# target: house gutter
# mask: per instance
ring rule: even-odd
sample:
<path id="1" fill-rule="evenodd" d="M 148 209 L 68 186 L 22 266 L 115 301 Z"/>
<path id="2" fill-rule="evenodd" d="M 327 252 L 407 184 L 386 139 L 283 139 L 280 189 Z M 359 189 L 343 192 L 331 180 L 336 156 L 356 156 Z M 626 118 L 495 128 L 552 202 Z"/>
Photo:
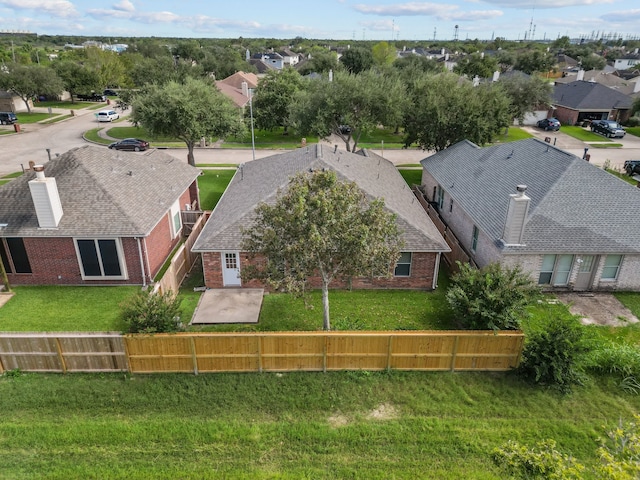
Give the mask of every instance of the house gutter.
<path id="1" fill-rule="evenodd" d="M 435 262 L 434 275 L 432 284 L 432 288 L 434 291 L 437 287 L 437 281 L 439 273 L 439 267 L 441 259 L 442 252 L 437 252 L 436 263 Z"/>
<path id="2" fill-rule="evenodd" d="M 147 275 L 150 281 L 152 280 L 152 277 L 150 271 L 150 266 L 148 256 L 148 251 L 146 243 L 146 237 L 143 238 L 144 251 L 147 269 Z"/>
<path id="3" fill-rule="evenodd" d="M 140 240 L 140 237 L 136 237 L 136 239 L 138 247 L 139 256 L 141 271 L 143 283 L 143 287 L 147 287 L 146 277 L 145 273 L 143 256 L 142 252 L 142 248 Z"/>

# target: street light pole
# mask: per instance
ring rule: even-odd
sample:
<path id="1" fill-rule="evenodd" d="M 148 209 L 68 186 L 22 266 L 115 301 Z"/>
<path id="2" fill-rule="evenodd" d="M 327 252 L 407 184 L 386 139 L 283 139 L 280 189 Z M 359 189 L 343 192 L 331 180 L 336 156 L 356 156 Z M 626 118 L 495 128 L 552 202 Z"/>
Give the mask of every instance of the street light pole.
<path id="1" fill-rule="evenodd" d="M 251 126 L 252 151 L 252 159 L 255 160 L 255 146 L 254 125 L 252 109 L 252 103 L 253 89 L 248 89 L 249 97 L 250 116 Z"/>

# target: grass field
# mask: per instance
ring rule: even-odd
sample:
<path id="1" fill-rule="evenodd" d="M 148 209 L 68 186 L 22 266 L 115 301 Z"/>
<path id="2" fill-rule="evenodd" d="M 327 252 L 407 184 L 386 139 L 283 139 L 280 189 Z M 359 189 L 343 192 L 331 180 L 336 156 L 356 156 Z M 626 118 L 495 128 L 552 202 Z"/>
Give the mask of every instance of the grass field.
<path id="1" fill-rule="evenodd" d="M 83 134 L 84 138 L 90 141 L 105 145 L 108 145 L 114 141 L 102 138 L 97 133 L 105 127 L 97 127 L 99 128 L 94 128 L 87 131 Z"/>
<path id="2" fill-rule="evenodd" d="M 405 169 L 399 168 L 399 171 L 409 186 L 416 185 L 420 185 L 422 178 L 422 169 L 416 170 L 418 169 Z"/>
<path id="3" fill-rule="evenodd" d="M 509 374 L 474 373 L 340 372 L 326 373 L 178 375 L 58 375 L 16 374 L 0 378 L 0 452 L 3 478 L 20 479 L 34 478 L 67 479 L 105 478 L 114 479 L 178 478 L 309 479 L 506 479 L 491 461 L 491 450 L 511 439 L 530 445 L 547 438 L 555 439 L 560 450 L 591 466 L 598 459 L 595 452 L 605 428 L 613 428 L 620 419 L 627 420 L 640 409 L 640 397 L 622 393 L 604 380 L 594 378 L 568 396 L 528 386 Z"/>
<path id="4" fill-rule="evenodd" d="M 626 132 L 637 137 L 640 137 L 640 126 L 636 126 L 638 127 L 625 127 Z"/>
<path id="5" fill-rule="evenodd" d="M 560 131 L 579 140 L 586 142 L 611 142 L 611 140 L 603 136 L 593 133 L 588 129 L 578 126 L 562 126 Z"/>
<path id="6" fill-rule="evenodd" d="M 529 138 L 533 136 L 528 132 L 522 129 L 522 128 L 510 126 L 507 135 L 501 134 L 494 138 L 493 144 L 497 144 L 506 143 L 517 141 Z"/>
<path id="7" fill-rule="evenodd" d="M 203 170 L 203 174 L 198 179 L 198 183 L 200 190 L 201 209 L 205 210 L 213 210 L 213 209 L 223 194 L 236 171 L 236 169 L 216 169 L 214 170 Z"/>

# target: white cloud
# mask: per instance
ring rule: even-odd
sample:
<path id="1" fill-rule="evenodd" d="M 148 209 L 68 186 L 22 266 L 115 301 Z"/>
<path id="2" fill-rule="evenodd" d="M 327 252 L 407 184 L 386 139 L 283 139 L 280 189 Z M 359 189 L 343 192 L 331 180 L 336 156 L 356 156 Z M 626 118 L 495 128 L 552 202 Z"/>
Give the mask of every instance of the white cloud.
<path id="1" fill-rule="evenodd" d="M 575 7 L 597 5 L 613 3 L 614 0 L 534 0 L 482 0 L 487 3 L 507 8 L 524 9 L 551 9 L 567 7 Z"/>
<path id="2" fill-rule="evenodd" d="M 78 15 L 74 5 L 69 0 L 0 0 L 0 4 L 9 8 L 17 10 L 32 10 L 38 12 L 44 12 L 50 15 L 58 17 L 70 17 Z"/>
<path id="3" fill-rule="evenodd" d="M 640 9 L 631 9 L 633 10 L 621 11 L 616 11 L 605 14 L 600 17 L 604 20 L 618 22 L 636 22 L 640 21 Z"/>
<path id="4" fill-rule="evenodd" d="M 456 5 L 449 5 L 421 2 L 413 2 L 402 4 L 373 6 L 361 4 L 355 5 L 353 8 L 360 13 L 383 16 L 430 16 L 439 20 L 450 21 L 476 21 L 496 18 L 502 16 L 503 12 L 499 10 L 485 10 L 463 11 Z"/>
<path id="5" fill-rule="evenodd" d="M 369 21 L 359 22 L 360 25 L 367 28 L 368 30 L 375 31 L 391 31 L 392 28 L 397 29 L 398 28 L 393 21 L 389 20 L 383 20 L 381 21 Z"/>
<path id="6" fill-rule="evenodd" d="M 113 5 L 113 9 L 127 12 L 131 12 L 135 11 L 135 7 L 131 1 L 129 0 L 122 0 L 118 3 Z"/>

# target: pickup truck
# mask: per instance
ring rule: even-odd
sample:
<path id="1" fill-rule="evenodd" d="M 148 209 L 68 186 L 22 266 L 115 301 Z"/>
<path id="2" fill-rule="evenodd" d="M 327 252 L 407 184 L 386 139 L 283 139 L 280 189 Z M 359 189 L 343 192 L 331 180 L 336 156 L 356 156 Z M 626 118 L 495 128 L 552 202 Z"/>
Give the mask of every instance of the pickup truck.
<path id="1" fill-rule="evenodd" d="M 602 135 L 611 138 L 615 137 L 617 138 L 621 138 L 625 136 L 626 132 L 621 125 L 614 121 L 610 120 L 596 120 L 591 123 L 591 131 Z"/>
<path id="2" fill-rule="evenodd" d="M 91 101 L 100 102 L 104 102 L 107 100 L 106 99 L 105 95 L 96 93 L 92 93 L 90 94 L 77 94 L 76 96 L 78 100 Z"/>
<path id="3" fill-rule="evenodd" d="M 640 175 L 640 160 L 627 160 L 624 164 L 624 168 L 626 172 L 629 176 L 638 175 Z"/>

